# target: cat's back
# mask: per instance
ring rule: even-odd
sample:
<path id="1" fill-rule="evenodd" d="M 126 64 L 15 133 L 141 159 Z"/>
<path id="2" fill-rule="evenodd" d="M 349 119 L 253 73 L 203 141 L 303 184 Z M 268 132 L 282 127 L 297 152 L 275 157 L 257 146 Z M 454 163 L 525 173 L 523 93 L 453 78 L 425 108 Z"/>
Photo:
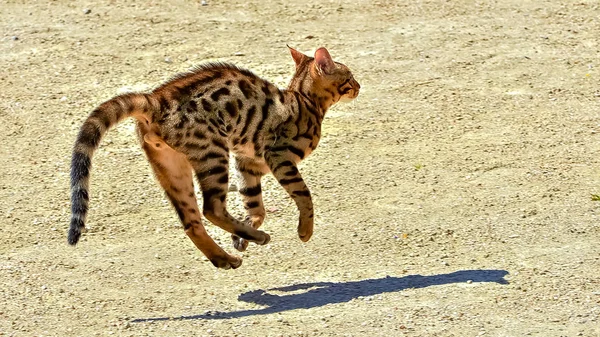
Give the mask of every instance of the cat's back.
<path id="1" fill-rule="evenodd" d="M 259 98 L 256 93 L 262 92 L 279 90 L 275 86 L 247 69 L 239 67 L 233 64 L 224 62 L 212 62 L 197 66 L 189 71 L 176 75 L 160 86 L 152 92 L 156 95 L 162 95 L 173 96 L 180 99 L 193 95 L 194 99 L 201 95 L 213 95 L 212 89 L 216 91 L 222 88 L 221 95 L 217 94 L 215 98 L 217 99 L 227 91 L 231 92 L 237 89 L 243 95 L 245 99 L 255 98 Z"/>
<path id="2" fill-rule="evenodd" d="M 290 114 L 284 94 L 278 87 L 256 75 L 252 71 L 227 63 L 205 63 L 188 72 L 177 75 L 153 91 L 151 95 L 160 106 L 153 119 L 164 136 L 193 134 L 197 130 L 233 140 L 239 139 L 239 143 L 257 143 L 270 131 L 289 118 Z M 177 142 L 173 142 L 172 146 L 177 147 Z"/>

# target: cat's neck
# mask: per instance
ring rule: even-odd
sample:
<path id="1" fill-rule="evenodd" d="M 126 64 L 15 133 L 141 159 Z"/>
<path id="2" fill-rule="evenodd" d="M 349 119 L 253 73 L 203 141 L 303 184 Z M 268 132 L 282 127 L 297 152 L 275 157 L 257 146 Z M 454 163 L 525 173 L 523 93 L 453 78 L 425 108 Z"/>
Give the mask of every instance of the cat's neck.
<path id="1" fill-rule="evenodd" d="M 325 105 L 321 105 L 318 99 L 313 94 L 312 97 L 301 91 L 287 89 L 282 91 L 285 97 L 285 102 L 290 106 L 288 107 L 294 110 L 298 109 L 298 113 L 302 114 L 307 113 L 314 115 L 318 120 L 322 120 L 329 107 L 330 106 Z"/>
<path id="2" fill-rule="evenodd" d="M 311 99 L 315 104 L 316 106 L 320 107 L 320 108 L 324 115 L 328 110 L 335 102 L 334 98 L 331 94 L 327 93 L 320 95 L 311 92 L 310 97 L 311 95 Z"/>
<path id="3" fill-rule="evenodd" d="M 286 100 L 291 99 L 293 103 L 297 96 L 306 106 L 309 110 L 323 118 L 328 110 L 335 102 L 331 96 L 320 96 L 317 94 L 311 92 L 307 93 L 303 91 L 291 89 L 288 88 L 283 91 L 287 97 Z"/>

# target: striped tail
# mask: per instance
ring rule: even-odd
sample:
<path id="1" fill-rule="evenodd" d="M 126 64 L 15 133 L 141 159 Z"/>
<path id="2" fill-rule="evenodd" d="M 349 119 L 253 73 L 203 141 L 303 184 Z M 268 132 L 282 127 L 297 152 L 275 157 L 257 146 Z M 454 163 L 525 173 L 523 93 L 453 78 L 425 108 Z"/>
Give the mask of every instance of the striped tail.
<path id="1" fill-rule="evenodd" d="M 151 121 L 153 108 L 148 95 L 144 94 L 131 93 L 118 96 L 103 103 L 91 113 L 81 127 L 74 146 L 71 164 L 71 208 L 72 214 L 68 236 L 68 243 L 73 245 L 77 243 L 84 228 L 88 209 L 89 195 L 89 178 L 93 153 L 98 147 L 103 136 L 109 128 L 124 119 L 131 116 L 135 117 L 142 121 L 147 122 Z"/>

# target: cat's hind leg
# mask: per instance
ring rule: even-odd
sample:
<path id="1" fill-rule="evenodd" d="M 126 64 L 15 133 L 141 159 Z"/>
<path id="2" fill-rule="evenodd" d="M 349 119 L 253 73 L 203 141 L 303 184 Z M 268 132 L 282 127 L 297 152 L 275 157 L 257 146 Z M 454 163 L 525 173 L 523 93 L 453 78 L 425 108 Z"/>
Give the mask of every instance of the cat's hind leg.
<path id="1" fill-rule="evenodd" d="M 192 168 L 185 155 L 173 149 L 155 134 L 150 131 L 144 132 L 143 126 L 139 125 L 143 148 L 158 180 L 176 211 L 184 227 L 186 233 L 196 246 L 216 267 L 226 269 L 239 267 L 243 261 L 239 258 L 228 254 L 217 245 L 207 233 L 203 225 L 198 207 L 193 185 Z"/>

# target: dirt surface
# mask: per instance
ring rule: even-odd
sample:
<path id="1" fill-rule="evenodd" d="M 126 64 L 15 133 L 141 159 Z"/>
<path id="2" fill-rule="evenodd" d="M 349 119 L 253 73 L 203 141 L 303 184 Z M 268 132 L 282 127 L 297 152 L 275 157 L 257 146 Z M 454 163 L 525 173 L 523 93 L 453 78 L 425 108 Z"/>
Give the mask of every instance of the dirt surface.
<path id="1" fill-rule="evenodd" d="M 104 1 L 3 1 L 0 7 L 0 131 L 2 164 L 0 168 L 0 336 L 476 336 L 600 336 L 600 203 L 591 197 L 600 192 L 600 8 L 597 0 L 561 1 L 304 1 L 292 2 L 245 0 L 200 2 L 178 0 L 138 2 Z M 75 249 L 66 244 L 69 209 L 68 173 L 71 148 L 79 125 L 94 107 L 122 91 L 150 89 L 175 74 L 209 60 L 231 61 L 284 87 L 294 68 L 285 44 L 310 54 L 325 45 L 335 59 L 350 66 L 363 89 L 356 102 L 335 106 L 325 118 L 322 143 L 300 168 L 313 194 L 316 211 L 316 233 L 307 245 L 296 238 L 297 210 L 270 176 L 263 186 L 268 213 L 264 228 L 273 238 L 267 246 L 250 245 L 239 270 L 216 270 L 192 244 L 156 183 L 136 141 L 132 121 L 109 131 L 94 159 L 88 231 Z M 208 230 L 224 248 L 235 254 L 227 233 L 207 223 Z M 238 193 L 230 193 L 230 208 L 238 218 L 243 215 Z"/>

